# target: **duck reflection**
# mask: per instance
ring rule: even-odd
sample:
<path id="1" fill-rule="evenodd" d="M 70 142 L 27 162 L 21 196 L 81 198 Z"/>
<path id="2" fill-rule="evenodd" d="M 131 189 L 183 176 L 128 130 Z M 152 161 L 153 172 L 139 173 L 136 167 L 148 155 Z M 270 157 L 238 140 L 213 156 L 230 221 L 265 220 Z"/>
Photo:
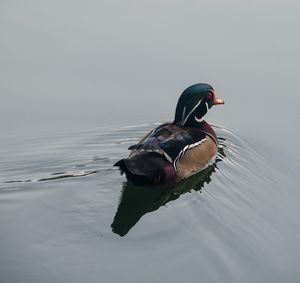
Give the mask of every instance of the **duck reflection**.
<path id="1" fill-rule="evenodd" d="M 119 205 L 112 224 L 111 225 L 113 232 L 121 236 L 125 236 L 129 231 L 140 219 L 145 214 L 156 210 L 161 206 L 169 202 L 178 199 L 183 194 L 193 190 L 201 192 L 205 183 L 210 183 L 212 174 L 216 171 L 217 165 L 218 162 L 222 161 L 225 156 L 223 149 L 223 147 L 219 147 L 217 156 L 214 163 L 198 173 L 193 175 L 186 179 L 184 179 L 178 183 L 170 185 L 152 186 L 138 186 L 128 182 L 123 183 L 123 188 Z"/>

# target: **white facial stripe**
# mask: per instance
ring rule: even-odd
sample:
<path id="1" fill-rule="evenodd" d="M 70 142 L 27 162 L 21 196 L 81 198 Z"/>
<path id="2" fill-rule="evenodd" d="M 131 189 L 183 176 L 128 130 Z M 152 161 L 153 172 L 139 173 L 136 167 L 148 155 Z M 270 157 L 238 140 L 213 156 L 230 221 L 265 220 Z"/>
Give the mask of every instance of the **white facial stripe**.
<path id="1" fill-rule="evenodd" d="M 209 109 L 208 104 L 209 103 L 205 102 L 207 110 L 207 113 Z"/>
<path id="2" fill-rule="evenodd" d="M 188 114 L 184 120 L 182 124 L 183 125 L 184 125 L 191 114 L 191 113 L 195 111 L 195 109 L 199 106 L 202 101 L 202 98 L 194 107 Z"/>
<path id="3" fill-rule="evenodd" d="M 181 123 L 182 123 L 183 126 L 184 119 L 185 117 L 186 105 L 183 110 Z"/>

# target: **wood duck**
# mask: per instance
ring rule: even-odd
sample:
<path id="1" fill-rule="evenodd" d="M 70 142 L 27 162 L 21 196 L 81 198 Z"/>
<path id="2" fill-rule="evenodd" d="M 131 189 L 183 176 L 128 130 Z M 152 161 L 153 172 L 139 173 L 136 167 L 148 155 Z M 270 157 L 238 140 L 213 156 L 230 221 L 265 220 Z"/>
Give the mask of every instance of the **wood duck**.
<path id="1" fill-rule="evenodd" d="M 130 153 L 128 157 L 120 160 L 113 165 L 120 168 L 121 174 L 125 173 L 128 180 L 137 185 L 159 185 L 178 182 L 206 168 L 217 152 L 217 137 L 212 127 L 206 122 L 202 118 L 213 105 L 224 104 L 223 100 L 217 97 L 215 91 L 211 85 L 203 83 L 199 83 L 191 86 L 184 90 L 178 101 L 175 113 L 175 118 L 173 123 L 166 123 L 159 126 L 151 131 L 136 144 L 129 147 Z"/>

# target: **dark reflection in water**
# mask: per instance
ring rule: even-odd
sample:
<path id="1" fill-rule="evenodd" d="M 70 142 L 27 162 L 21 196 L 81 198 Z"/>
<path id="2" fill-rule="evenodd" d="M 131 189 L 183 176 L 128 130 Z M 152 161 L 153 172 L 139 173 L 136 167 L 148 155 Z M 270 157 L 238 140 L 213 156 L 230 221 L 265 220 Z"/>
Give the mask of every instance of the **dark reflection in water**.
<path id="1" fill-rule="evenodd" d="M 159 209 L 159 207 L 177 199 L 182 195 L 193 190 L 201 192 L 205 183 L 210 183 L 212 174 L 216 171 L 218 162 L 222 161 L 225 156 L 224 149 L 227 146 L 221 142 L 226 140 L 223 138 L 219 138 L 218 153 L 213 164 L 210 165 L 199 173 L 195 174 L 188 178 L 183 180 L 178 183 L 170 185 L 152 186 L 137 186 L 128 181 L 123 183 L 123 188 L 119 205 L 112 224 L 111 225 L 113 232 L 121 236 L 125 236 L 130 230 L 141 218 L 145 214 Z"/>

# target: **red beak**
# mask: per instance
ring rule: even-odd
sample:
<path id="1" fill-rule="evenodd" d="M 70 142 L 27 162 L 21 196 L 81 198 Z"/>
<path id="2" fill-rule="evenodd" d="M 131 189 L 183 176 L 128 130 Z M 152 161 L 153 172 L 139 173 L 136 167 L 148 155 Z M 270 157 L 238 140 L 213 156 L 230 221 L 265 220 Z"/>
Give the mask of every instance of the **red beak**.
<path id="1" fill-rule="evenodd" d="M 215 92 L 213 92 L 213 105 L 224 104 L 224 100 L 217 97 Z"/>

